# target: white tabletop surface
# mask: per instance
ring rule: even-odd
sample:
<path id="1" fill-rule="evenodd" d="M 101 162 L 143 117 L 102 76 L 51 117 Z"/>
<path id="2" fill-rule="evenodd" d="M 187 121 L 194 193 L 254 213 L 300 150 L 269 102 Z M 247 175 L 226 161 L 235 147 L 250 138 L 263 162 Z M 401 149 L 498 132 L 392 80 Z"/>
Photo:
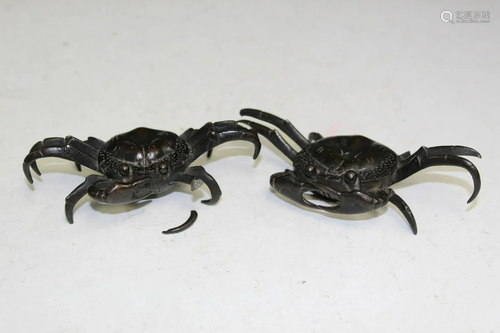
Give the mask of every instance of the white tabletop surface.
<path id="1" fill-rule="evenodd" d="M 500 251 L 499 190 L 500 22 L 498 1 L 415 1 L 407 4 L 352 1 L 52 1 L 1 0 L 0 9 L 0 328 L 5 332 L 500 332 Z M 75 224 L 66 223 L 63 200 L 92 171 L 77 172 L 72 162 L 53 158 L 39 160 L 42 177 L 35 176 L 33 187 L 25 180 L 20 165 L 33 144 L 44 138 L 71 135 L 84 140 L 91 135 L 105 140 L 141 125 L 181 133 L 190 127 L 199 128 L 207 122 L 238 118 L 241 107 L 260 108 L 290 120 L 304 135 L 314 130 L 328 136 L 363 134 L 399 152 L 416 151 L 420 146 L 467 145 L 480 151 L 484 159 L 471 158 L 481 172 L 483 184 L 479 197 L 470 205 L 465 204 L 473 189 L 470 175 L 460 168 L 440 167 L 425 170 L 392 187 L 411 206 L 420 230 L 415 237 L 393 205 L 363 215 L 327 216 L 302 209 L 279 196 L 269 185 L 269 175 L 292 167 L 289 161 L 265 139 L 259 159 L 251 160 L 252 145 L 235 141 L 216 148 L 210 160 L 205 157 L 196 160 L 219 182 L 224 194 L 216 206 L 205 206 L 200 201 L 210 196 L 206 186 L 193 193 L 186 185 L 163 197 L 133 205 L 104 206 L 86 197 L 75 211 Z M 490 23 L 443 23 L 442 11 L 489 11 Z M 197 223 L 183 234 L 164 235 L 160 232 L 182 223 L 193 208 L 200 214 Z"/>

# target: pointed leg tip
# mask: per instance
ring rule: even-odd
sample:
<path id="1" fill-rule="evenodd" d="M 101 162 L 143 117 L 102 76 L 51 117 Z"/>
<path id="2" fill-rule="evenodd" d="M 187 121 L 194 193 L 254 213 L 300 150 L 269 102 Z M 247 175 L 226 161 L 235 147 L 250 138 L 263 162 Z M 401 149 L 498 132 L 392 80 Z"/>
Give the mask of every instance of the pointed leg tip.
<path id="1" fill-rule="evenodd" d="M 475 191 L 474 192 L 469 199 L 468 198 L 467 204 L 469 204 L 473 201 L 475 200 L 479 193 L 479 190 Z"/>
<path id="2" fill-rule="evenodd" d="M 41 176 L 41 173 L 36 163 L 37 162 L 33 162 L 31 165 L 31 167 L 36 174 L 40 176 Z"/>
<path id="3" fill-rule="evenodd" d="M 73 224 L 74 222 L 73 215 L 73 211 L 74 205 L 72 205 L 67 202 L 65 208 L 65 213 L 67 220 L 69 224 Z"/>
<path id="4" fill-rule="evenodd" d="M 212 200 L 214 199 L 208 199 L 206 200 L 202 200 L 201 203 L 208 205 L 212 205 L 216 203 Z"/>
<path id="5" fill-rule="evenodd" d="M 31 174 L 29 170 L 25 170 L 25 172 L 24 173 L 27 180 L 30 184 L 33 184 L 33 179 Z"/>
<path id="6" fill-rule="evenodd" d="M 261 147 L 259 144 L 258 147 L 257 145 L 254 151 L 253 158 L 255 161 L 258 157 L 260 153 Z"/>
<path id="7" fill-rule="evenodd" d="M 467 149 L 468 149 L 468 154 L 469 156 L 473 156 L 478 158 L 482 158 L 481 154 L 476 150 L 472 148 L 468 147 L 464 147 Z"/>
<path id="8" fill-rule="evenodd" d="M 417 235 L 418 230 L 416 221 L 414 216 L 411 210 L 404 200 L 399 196 L 396 193 L 392 192 L 392 196 L 388 200 L 393 203 L 400 211 L 402 213 L 406 220 L 408 225 L 412 231 L 414 235 Z"/>
<path id="9" fill-rule="evenodd" d="M 30 173 L 28 172 L 29 173 L 25 173 L 26 178 L 29 183 L 32 184 L 33 184 L 33 179 Z"/>

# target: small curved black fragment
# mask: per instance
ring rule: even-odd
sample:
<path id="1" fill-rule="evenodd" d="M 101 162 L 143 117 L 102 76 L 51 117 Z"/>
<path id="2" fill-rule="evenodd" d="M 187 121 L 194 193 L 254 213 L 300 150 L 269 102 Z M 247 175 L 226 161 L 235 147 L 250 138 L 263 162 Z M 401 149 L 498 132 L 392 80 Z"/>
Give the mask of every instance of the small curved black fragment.
<path id="1" fill-rule="evenodd" d="M 198 216 L 198 214 L 195 210 L 191 210 L 190 216 L 186 222 L 185 222 L 181 225 L 167 230 L 162 232 L 164 234 L 171 234 L 183 232 L 192 226 L 196 220 Z"/>

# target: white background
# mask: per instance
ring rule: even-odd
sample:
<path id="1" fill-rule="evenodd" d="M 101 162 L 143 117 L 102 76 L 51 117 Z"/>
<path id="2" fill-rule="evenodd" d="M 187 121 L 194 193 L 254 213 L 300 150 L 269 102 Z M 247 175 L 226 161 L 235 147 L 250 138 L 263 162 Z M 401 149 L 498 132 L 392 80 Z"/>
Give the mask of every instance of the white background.
<path id="1" fill-rule="evenodd" d="M 0 1 L 0 326 L 4 332 L 498 332 L 500 328 L 500 225 L 498 217 L 499 77 L 499 4 L 494 1 L 422 1 L 385 3 L 347 1 Z M 253 162 L 251 144 L 234 142 L 218 147 L 209 161 L 204 157 L 196 161 L 217 179 L 224 193 L 215 207 L 199 203 L 210 196 L 205 186 L 193 194 L 187 186 L 150 202 L 125 206 L 104 206 L 85 198 L 75 212 L 75 225 L 66 223 L 63 200 L 91 171 L 77 172 L 72 162 L 50 158 L 38 162 L 43 175 L 30 186 L 22 175 L 21 162 L 35 141 L 54 136 L 98 137 L 104 140 L 142 125 L 181 133 L 190 127 L 198 128 L 209 121 L 239 119 L 238 111 L 245 107 L 260 108 L 292 121 L 305 134 L 315 130 L 325 135 L 362 134 L 387 145 L 399 153 L 425 146 L 460 144 L 480 150 L 483 160 L 471 158 L 481 172 L 483 187 L 475 203 L 465 204 L 473 189 L 470 175 L 462 169 L 447 167 L 427 169 L 393 187 L 410 206 L 418 222 L 419 234 L 415 237 L 392 204 L 368 215 L 330 217 L 307 211 L 282 199 L 269 186 L 269 176 L 292 166 L 265 138 L 260 158 Z M 490 10 L 490 24 L 451 24 L 440 21 L 441 11 Z M 160 232 L 184 222 L 192 208 L 201 214 L 193 227 L 182 234 L 164 235 Z"/>

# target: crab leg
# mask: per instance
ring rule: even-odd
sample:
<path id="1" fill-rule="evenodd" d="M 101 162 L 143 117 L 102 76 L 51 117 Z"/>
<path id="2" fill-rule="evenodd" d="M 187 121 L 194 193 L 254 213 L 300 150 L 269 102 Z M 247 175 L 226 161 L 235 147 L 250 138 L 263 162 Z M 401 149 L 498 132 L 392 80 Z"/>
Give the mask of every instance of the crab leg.
<path id="1" fill-rule="evenodd" d="M 69 160 L 74 161 L 96 171 L 99 171 L 98 162 L 97 163 L 98 150 L 91 146 L 71 136 L 67 136 L 66 138 L 54 137 L 56 138 L 48 138 L 35 144 L 26 157 L 23 164 L 23 170 L 26 177 L 30 183 L 34 183 L 30 171 L 30 166 L 39 176 L 41 174 L 35 161 L 40 158 L 51 157 L 57 157 Z"/>
<path id="2" fill-rule="evenodd" d="M 240 111 L 240 115 L 245 116 L 249 116 L 269 123 L 275 126 L 282 131 L 288 136 L 302 148 L 304 148 L 311 143 L 294 127 L 294 126 L 289 120 L 285 120 L 269 113 L 260 110 L 252 109 L 243 109 Z"/>
<path id="3" fill-rule="evenodd" d="M 89 187 L 99 181 L 103 180 L 107 180 L 107 178 L 103 176 L 95 175 L 89 175 L 84 182 L 74 189 L 66 198 L 65 208 L 65 212 L 67 219 L 70 224 L 73 224 L 73 212 L 74 208 L 77 203 L 84 195 L 88 193 Z"/>
<path id="4" fill-rule="evenodd" d="M 293 161 L 297 153 L 284 139 L 276 130 L 272 130 L 260 124 L 251 121 L 245 120 L 240 120 L 240 122 L 247 124 L 256 130 L 257 132 L 265 137 L 277 148 L 292 161 Z"/>
<path id="5" fill-rule="evenodd" d="M 105 142 L 97 138 L 93 137 L 88 137 L 88 139 L 83 142 L 98 150 L 100 150 L 105 144 Z M 82 171 L 81 166 L 79 163 L 75 162 L 76 168 L 79 170 L 77 171 Z"/>
<path id="6" fill-rule="evenodd" d="M 457 146 L 439 146 L 437 147 L 422 147 L 413 154 L 408 156 L 400 163 L 402 163 L 392 180 L 392 184 L 398 182 L 425 168 L 436 166 L 455 166 L 464 168 L 471 174 L 474 185 L 474 190 L 467 203 L 472 202 L 476 197 L 480 191 L 481 183 L 479 172 L 473 163 L 466 159 L 456 155 L 472 156 L 481 158 L 481 155 L 475 150 L 469 147 Z"/>
<path id="7" fill-rule="evenodd" d="M 234 121 L 220 121 L 222 122 L 208 123 L 206 124 L 198 130 L 189 129 L 181 135 L 191 149 L 191 162 L 207 151 L 210 157 L 213 148 L 226 142 L 239 140 L 248 141 L 254 144 L 255 148 L 253 158 L 256 159 L 260 151 L 261 145 L 256 131 L 252 129 L 248 129 L 240 125 Z"/>
<path id="8" fill-rule="evenodd" d="M 212 195 L 211 199 L 203 200 L 202 199 L 202 203 L 212 205 L 218 202 L 222 194 L 222 192 L 217 182 L 203 167 L 200 166 L 188 167 L 183 174 L 176 175 L 176 177 L 172 179 L 172 182 L 179 182 L 191 185 L 191 190 L 194 191 L 205 183 L 208 187 Z"/>
<path id="9" fill-rule="evenodd" d="M 414 235 L 417 235 L 418 230 L 417 227 L 416 221 L 413 215 L 411 210 L 404 200 L 399 196 L 391 190 L 391 195 L 389 199 L 390 202 L 392 203 L 399 209 L 406 219 Z"/>

